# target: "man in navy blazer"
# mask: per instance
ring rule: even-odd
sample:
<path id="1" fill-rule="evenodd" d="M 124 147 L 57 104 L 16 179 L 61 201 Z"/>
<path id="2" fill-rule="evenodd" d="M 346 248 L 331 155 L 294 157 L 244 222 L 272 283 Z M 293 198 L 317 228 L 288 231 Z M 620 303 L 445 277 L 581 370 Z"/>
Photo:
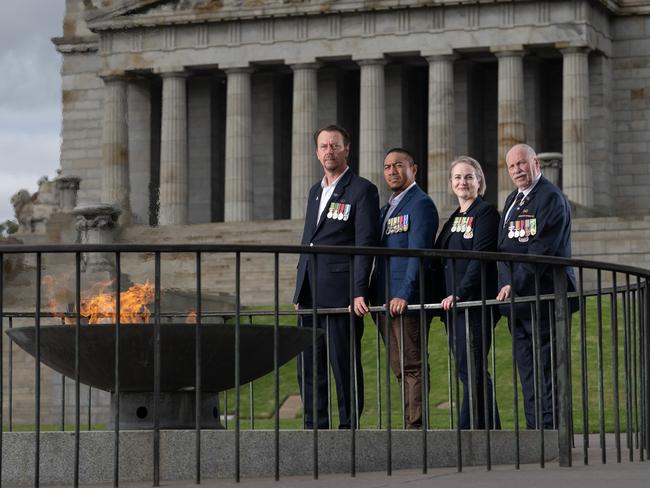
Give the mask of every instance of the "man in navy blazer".
<path id="1" fill-rule="evenodd" d="M 512 253 L 571 257 L 571 217 L 569 204 L 562 191 L 542 176 L 539 161 L 534 150 L 529 145 L 519 144 L 512 147 L 506 155 L 506 165 L 510 176 L 517 189 L 507 197 L 499 228 L 498 251 Z M 533 322 L 535 313 L 528 302 L 515 306 L 515 324 L 509 323 L 515 347 L 515 354 L 521 380 L 527 429 L 539 428 L 540 422 L 546 430 L 554 427 L 554 411 L 552 385 L 550 326 L 547 304 L 543 302 L 537 324 L 540 341 L 540 372 L 541 408 L 539 423 L 536 417 L 535 402 L 535 383 L 533 345 Z M 535 296 L 535 270 L 537 266 L 540 280 L 539 294 L 549 294 L 554 292 L 552 271 L 549 267 L 527 263 L 513 263 L 511 271 L 507 263 L 499 263 L 499 289 L 496 300 L 507 301 L 513 292 L 517 296 Z M 568 291 L 575 291 L 575 276 L 572 268 L 566 267 Z M 509 306 L 502 306 L 502 313 L 510 318 Z"/>
<path id="2" fill-rule="evenodd" d="M 329 357 L 336 384 L 339 415 L 339 428 L 349 428 L 357 424 L 351 413 L 352 398 L 356 398 L 356 411 L 360 417 L 364 403 L 364 391 L 360 347 L 363 330 L 363 316 L 367 311 L 368 286 L 373 257 L 354 256 L 354 290 L 350 290 L 350 258 L 345 255 L 318 254 L 313 269 L 310 255 L 303 254 L 299 258 L 296 287 L 293 302 L 297 308 L 323 308 L 351 306 L 357 317 L 355 323 L 355 360 L 356 385 L 351 385 L 350 378 L 351 357 L 350 342 L 350 319 L 348 314 L 320 315 L 316 326 L 323 330 L 329 329 Z M 350 147 L 350 138 L 346 130 L 336 124 L 318 130 L 314 136 L 317 157 L 324 168 L 324 178 L 310 189 L 301 245 L 377 246 L 378 241 L 379 200 L 376 185 L 352 173 L 347 163 Z M 322 335 L 317 344 L 317 415 L 315 423 L 319 428 L 329 428 L 327 376 L 328 372 L 326 343 Z M 303 361 L 299 361 L 298 374 L 299 385 L 305 385 L 302 393 L 306 428 L 314 427 L 312 350 L 303 353 Z M 312 316 L 306 315 L 302 317 L 302 327 L 313 327 Z M 312 278 L 315 278 L 316 290 L 311 289 Z M 354 298 L 350 304 L 351 291 Z"/>
<path id="3" fill-rule="evenodd" d="M 400 383 L 404 380 L 404 408 L 405 424 L 408 429 L 419 429 L 422 424 L 422 364 L 421 331 L 418 311 L 407 311 L 408 304 L 420 304 L 419 259 L 414 257 L 390 257 L 389 262 L 389 296 L 386 298 L 386 259 L 379 257 L 376 262 L 372 283 L 373 305 L 387 305 L 390 315 L 387 325 L 385 314 L 378 314 L 377 326 L 386 344 L 386 334 L 390 334 L 390 366 Z M 438 214 L 433 201 L 416 183 L 417 166 L 412 155 L 404 148 L 393 148 L 387 152 L 384 162 L 384 177 L 387 185 L 393 193 L 388 202 L 381 210 L 379 221 L 382 230 L 381 245 L 388 248 L 433 249 L 438 223 Z M 403 336 L 403 363 L 404 377 L 402 379 L 401 348 Z M 430 268 L 427 261 L 425 269 Z"/>

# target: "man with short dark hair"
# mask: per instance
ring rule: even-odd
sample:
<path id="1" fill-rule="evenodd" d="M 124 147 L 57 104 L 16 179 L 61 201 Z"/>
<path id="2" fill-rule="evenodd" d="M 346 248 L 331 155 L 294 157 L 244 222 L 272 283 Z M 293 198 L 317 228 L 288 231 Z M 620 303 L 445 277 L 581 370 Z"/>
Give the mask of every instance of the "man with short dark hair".
<path id="1" fill-rule="evenodd" d="M 339 428 L 349 428 L 356 425 L 356 419 L 352 418 L 351 403 L 356 394 L 356 410 L 360 417 L 364 403 L 363 373 L 361 362 L 360 344 L 363 333 L 363 315 L 368 312 L 367 300 L 372 258 L 368 256 L 354 256 L 354 268 L 353 303 L 350 303 L 350 261 L 348 256 L 320 254 L 315 257 L 316 267 L 312 268 L 310 255 L 304 254 L 299 258 L 296 287 L 293 302 L 297 308 L 338 308 L 351 306 L 357 318 L 354 325 L 355 339 L 354 351 L 350 349 L 350 317 L 346 314 L 320 315 L 316 326 L 324 331 L 328 323 L 329 335 L 329 357 L 336 384 L 339 415 Z M 347 162 L 350 149 L 350 139 L 346 129 L 331 124 L 315 133 L 316 154 L 324 170 L 324 178 L 310 189 L 301 245 L 376 246 L 378 240 L 379 201 L 376 185 L 352 173 Z M 322 335 L 317 343 L 315 352 L 308 350 L 303 355 L 304 372 L 299 361 L 298 383 L 305 386 L 302 392 L 306 427 L 329 428 L 327 376 L 328 372 L 326 343 Z M 355 359 L 356 386 L 350 383 L 351 356 L 353 352 Z M 317 385 L 313 386 L 312 353 L 317 355 Z M 312 327 L 312 315 L 303 315 L 302 327 Z M 317 388 L 317 413 L 313 412 L 313 388 Z M 316 302 L 313 301 L 312 278 L 316 281 Z"/>
<path id="2" fill-rule="evenodd" d="M 389 350 L 391 367 L 399 382 L 404 382 L 404 413 L 406 429 L 417 429 L 422 427 L 422 348 L 419 312 L 407 310 L 408 304 L 420 304 L 420 258 L 394 257 L 389 258 L 390 276 L 386 276 L 385 258 L 379 257 L 376 261 L 372 282 L 373 305 L 386 305 L 390 316 L 386 325 L 386 314 L 378 314 L 377 326 L 385 342 L 390 344 Z M 380 212 L 379 224 L 382 230 L 381 245 L 388 248 L 399 248 L 422 249 L 433 248 L 438 225 L 438 215 L 433 200 L 414 182 L 418 168 L 411 154 L 404 148 L 393 148 L 387 152 L 383 165 L 385 182 L 393 193 Z M 389 296 L 386 296 L 386 280 L 389 285 Z M 424 333 L 428 332 L 428 321 Z M 432 283 L 426 283 L 428 288 Z M 390 338 L 387 342 L 387 333 Z"/>
<path id="3" fill-rule="evenodd" d="M 571 257 L 571 217 L 569 203 L 561 190 L 542 176 L 539 161 L 534 150 L 526 144 L 516 144 L 506 154 L 506 168 L 517 189 L 507 197 L 499 228 L 498 250 L 507 253 L 529 254 Z M 515 306 L 515 322 L 509 324 L 515 348 L 515 355 L 521 381 L 527 429 L 540 428 L 536 418 L 535 399 L 534 344 L 536 340 L 533 326 L 536 313 L 528 302 Z M 553 405 L 550 328 L 548 306 L 544 303 L 537 321 L 540 354 L 539 363 L 541 423 L 545 429 L 553 428 L 554 409 Z M 514 262 L 511 270 L 506 263 L 499 263 L 499 291 L 496 298 L 501 301 L 508 300 L 513 293 L 517 296 L 535 296 L 535 264 Z M 546 266 L 538 266 L 540 295 L 554 293 L 552 270 Z M 566 267 L 568 291 L 575 291 L 575 277 L 572 268 Z M 501 306 L 503 314 L 510 319 L 510 306 Z"/>

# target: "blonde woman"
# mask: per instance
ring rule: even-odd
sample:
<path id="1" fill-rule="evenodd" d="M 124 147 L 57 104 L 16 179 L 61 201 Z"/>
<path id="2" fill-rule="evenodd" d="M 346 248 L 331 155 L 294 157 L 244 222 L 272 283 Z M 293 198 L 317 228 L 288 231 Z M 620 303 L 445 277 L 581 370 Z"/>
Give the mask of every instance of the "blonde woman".
<path id="1" fill-rule="evenodd" d="M 482 312 L 480 307 L 469 309 L 467 328 L 465 309 L 457 308 L 455 312 L 455 323 L 452 317 L 454 302 L 481 300 L 481 266 L 479 260 L 455 259 L 454 264 L 448 259 L 443 261 L 446 297 L 441 302 L 443 310 L 448 312 L 445 317 L 449 333 L 454 323 L 453 333 L 457 366 L 464 389 L 463 400 L 459 422 L 462 429 L 486 429 L 484 392 L 483 385 L 484 359 L 483 350 L 487 353 L 491 345 L 490 312 L 483 332 L 482 327 Z M 495 207 L 482 199 L 486 188 L 484 173 L 479 163 L 471 157 L 462 156 L 455 159 L 450 166 L 450 189 L 458 199 L 459 206 L 448 219 L 436 241 L 436 248 L 470 251 L 496 251 L 499 220 L 499 215 Z M 493 399 L 493 388 L 491 378 L 487 372 L 487 404 L 489 428 L 500 428 L 499 414 Z M 496 296 L 497 286 L 497 271 L 495 262 L 485 262 L 485 299 Z M 475 417 L 472 425 L 470 413 L 469 389 L 473 385 L 475 394 L 473 398 Z M 469 384 L 470 359 L 473 363 L 472 385 Z M 470 355 L 467 350 L 467 329 L 469 333 Z M 487 341 L 483 348 L 483 336 Z"/>

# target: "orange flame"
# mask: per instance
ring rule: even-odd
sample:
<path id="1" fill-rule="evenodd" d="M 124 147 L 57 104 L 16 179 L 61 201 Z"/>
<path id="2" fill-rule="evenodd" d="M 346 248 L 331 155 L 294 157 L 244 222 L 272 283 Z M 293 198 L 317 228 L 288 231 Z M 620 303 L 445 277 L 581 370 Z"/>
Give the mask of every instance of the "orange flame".
<path id="1" fill-rule="evenodd" d="M 149 323 L 151 312 L 147 306 L 154 301 L 154 288 L 147 279 L 145 283 L 133 285 L 126 291 L 120 293 L 120 322 L 132 324 L 141 323 Z M 115 292 L 101 292 L 89 298 L 81 300 L 81 315 L 88 319 L 88 324 L 109 323 L 114 323 L 116 318 L 116 303 Z"/>
<path id="2" fill-rule="evenodd" d="M 154 300 L 154 286 L 147 280 L 143 283 L 133 285 L 127 290 L 120 293 L 120 324 L 144 324 L 149 323 L 151 312 L 148 307 Z M 116 319 L 116 296 L 115 291 L 103 291 L 112 285 L 113 281 L 99 282 L 92 287 L 92 291 L 87 293 L 87 297 L 81 299 L 80 306 L 80 315 L 88 320 L 88 324 L 115 323 Z M 48 275 L 43 278 L 43 283 L 45 287 L 46 305 L 53 316 L 63 319 L 65 324 L 75 324 L 75 319 L 59 309 L 66 308 L 67 304 L 74 303 L 73 293 L 65 287 L 57 284 L 57 280 L 52 276 Z"/>

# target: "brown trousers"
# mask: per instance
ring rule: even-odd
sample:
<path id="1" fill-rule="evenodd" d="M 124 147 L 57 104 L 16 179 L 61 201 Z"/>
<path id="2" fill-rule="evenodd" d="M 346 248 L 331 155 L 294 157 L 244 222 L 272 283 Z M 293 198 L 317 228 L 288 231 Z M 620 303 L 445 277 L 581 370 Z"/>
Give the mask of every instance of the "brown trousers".
<path id="1" fill-rule="evenodd" d="M 389 317 L 390 351 L 390 366 L 401 387 L 402 384 L 402 333 L 400 328 L 403 323 L 403 337 L 404 345 L 403 360 L 404 382 L 404 412 L 406 429 L 420 429 L 422 425 L 422 359 L 420 325 L 419 315 L 410 315 L 401 317 Z M 386 343 L 385 314 L 381 313 L 376 318 L 376 323 L 385 345 Z M 428 334 L 429 324 L 426 328 Z"/>

